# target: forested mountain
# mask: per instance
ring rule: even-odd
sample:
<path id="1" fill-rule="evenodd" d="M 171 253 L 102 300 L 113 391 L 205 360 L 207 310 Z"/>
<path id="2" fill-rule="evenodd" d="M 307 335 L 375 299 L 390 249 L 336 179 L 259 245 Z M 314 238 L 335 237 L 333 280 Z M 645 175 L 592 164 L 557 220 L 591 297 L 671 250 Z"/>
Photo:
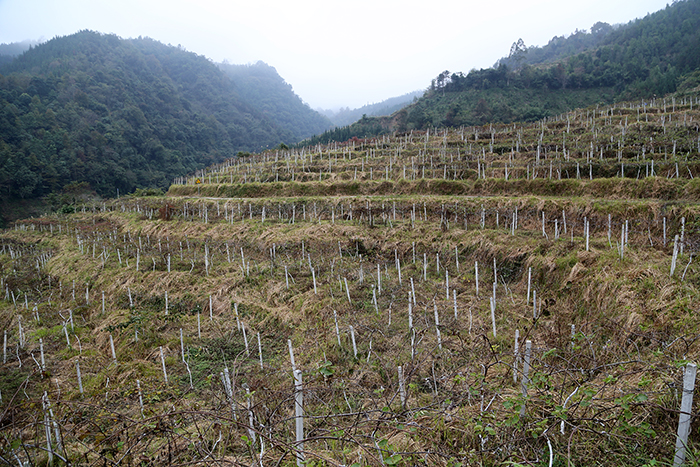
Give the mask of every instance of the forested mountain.
<path id="1" fill-rule="evenodd" d="M 146 38 L 125 40 L 113 35 L 83 31 L 73 35 L 56 38 L 32 48 L 0 68 L 0 198 L 4 201 L 15 198 L 35 198 L 58 192 L 70 182 L 83 182 L 102 196 L 133 192 L 135 188 L 166 187 L 174 178 L 234 156 L 240 151 L 255 151 L 285 143 L 294 143 L 303 136 L 323 130 L 324 119 L 299 101 L 309 116 L 300 129 L 293 126 L 294 115 L 275 116 L 274 99 L 298 100 L 287 86 L 282 86 L 266 73 L 267 81 L 255 86 L 249 85 L 255 78 L 242 79 L 246 72 L 239 73 L 240 85 L 205 57 Z M 266 84 L 273 90 L 257 107 L 253 90 L 263 96 Z M 246 67 L 248 72 L 257 71 L 263 67 Z"/>
<path id="2" fill-rule="evenodd" d="M 285 135 L 284 141 L 295 142 L 321 132 L 333 126 L 331 121 L 305 104 L 300 97 L 293 93 L 292 87 L 277 73 L 275 68 L 259 60 L 257 63 L 249 65 L 236 65 L 224 63 L 218 65 L 234 82 L 240 98 L 259 111 L 276 125 Z"/>
<path id="3" fill-rule="evenodd" d="M 345 126 L 357 121 L 364 116 L 386 116 L 390 115 L 404 107 L 423 95 L 424 91 L 420 90 L 399 96 L 390 98 L 374 104 L 368 104 L 359 108 L 351 109 L 347 107 L 341 108 L 336 112 L 329 110 L 320 110 L 319 112 L 328 117 L 333 124 L 337 126 Z"/>
<path id="4" fill-rule="evenodd" d="M 561 113 L 574 108 L 626 99 L 651 97 L 700 86 L 700 0 L 680 0 L 655 13 L 621 26 L 611 26 L 604 23 L 595 23 L 590 32 L 578 31 L 568 37 L 555 37 L 545 46 L 528 48 L 520 41 L 514 43 L 509 56 L 498 61 L 494 67 L 465 73 L 444 71 L 433 80 L 423 98 L 394 114 L 391 119 L 367 119 L 349 127 L 327 132 L 319 140 L 370 135 L 372 130 L 384 131 L 422 129 L 429 127 L 476 125 L 492 122 L 532 121 Z"/>

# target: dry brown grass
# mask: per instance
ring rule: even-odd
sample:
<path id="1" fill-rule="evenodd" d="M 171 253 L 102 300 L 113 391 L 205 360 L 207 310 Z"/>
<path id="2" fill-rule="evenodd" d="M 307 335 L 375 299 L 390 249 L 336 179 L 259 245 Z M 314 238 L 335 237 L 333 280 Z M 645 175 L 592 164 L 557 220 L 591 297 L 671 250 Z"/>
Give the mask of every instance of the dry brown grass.
<path id="1" fill-rule="evenodd" d="M 0 382 L 4 393 L 23 394 L 13 375 L 31 380 L 26 403 L 12 403 L 13 421 L 6 438 L 22 439 L 25 446 L 40 444 L 41 394 L 45 390 L 55 404 L 74 463 L 112 463 L 129 448 L 132 463 L 257 463 L 243 436 L 249 436 L 247 404 L 251 399 L 257 435 L 265 437 L 264 464 L 293 465 L 293 390 L 286 339 L 293 342 L 297 367 L 303 371 L 308 415 L 306 453 L 333 463 L 382 465 L 374 441 L 387 440 L 387 455 L 400 451 L 404 465 L 501 465 L 506 462 L 531 463 L 548 457 L 547 439 L 551 441 L 558 460 L 580 465 L 643 465 L 653 459 L 668 459 L 673 439 L 679 366 L 700 357 L 696 312 L 699 267 L 694 261 L 681 281 L 692 244 L 678 262 L 676 276 L 669 277 L 671 242 L 684 215 L 689 239 L 697 238 L 697 181 L 661 178 L 642 179 L 548 180 L 540 166 L 536 180 L 494 178 L 508 154 L 487 153 L 489 179 L 476 180 L 473 167 L 463 173 L 465 180 L 366 180 L 349 179 L 366 147 L 328 180 L 317 182 L 318 172 L 298 173 L 296 182 L 174 186 L 166 198 L 117 200 L 114 211 L 78 214 L 35 224 L 40 230 L 3 232 L 0 241 L 27 246 L 23 260 L 0 253 L 0 274 L 18 294 L 20 289 L 40 304 L 41 321 L 6 300 L 0 304 L 0 321 L 7 324 L 12 346 L 16 339 L 16 314 L 21 314 L 31 343 L 21 352 L 23 368 L 13 358 Z M 534 345 L 525 417 L 518 417 L 521 387 L 512 380 L 515 329 L 520 330 L 520 373 L 525 339 Z M 111 252 L 106 264 L 78 250 L 74 233 L 50 234 L 40 228 L 57 224 L 79 231 L 87 246 L 95 244 Z M 71 308 L 77 313 L 82 350 L 67 349 L 58 312 Z M 31 358 L 39 335 L 44 336 L 51 378 L 41 379 Z M 33 274 L 30 244 L 52 249 L 53 256 L 37 279 Z M 414 146 L 403 150 L 417 158 L 432 151 L 436 162 L 443 153 L 441 136 L 425 150 L 418 134 Z M 498 269 L 496 317 L 497 337 L 492 332 L 490 305 L 494 258 Z M 413 351 L 408 326 L 408 293 L 412 277 L 416 288 Z M 534 319 L 531 299 L 526 301 L 527 270 L 533 268 L 533 288 L 543 305 Z M 233 375 L 236 421 L 220 377 L 226 366 Z M 630 242 L 622 261 L 615 249 L 624 221 L 630 221 Z M 396 365 L 404 366 L 408 406 L 400 408 Z M 518 156 L 514 167 L 522 172 L 535 156 L 532 144 Z M 232 309 L 239 303 L 239 319 L 244 322 L 251 351 L 248 356 Z M 503 148 L 517 136 L 511 127 L 501 127 L 495 138 Z M 80 357 L 87 394 L 77 394 L 75 362 Z M 372 300 L 378 263 L 383 275 L 377 313 Z M 591 251 L 584 251 L 583 218 L 592 222 Z M 377 149 L 375 177 L 388 159 L 390 147 Z M 182 328 L 194 390 L 179 352 Z M 142 419 L 134 382 L 141 381 L 146 419 Z M 554 218 L 562 228 L 564 210 L 569 231 L 554 239 Z M 159 348 L 164 349 L 170 382 L 163 382 Z M 143 244 L 139 273 L 135 269 L 135 246 L 140 235 Z M 108 334 L 113 333 L 119 364 L 112 365 Z M 255 335 L 261 333 L 264 362 L 260 370 Z M 165 202 L 173 208 L 169 220 L 156 219 Z M 474 261 L 480 266 L 480 295 L 475 295 Z M 356 332 L 358 356 L 354 359 L 349 331 L 351 324 Z M 439 314 L 442 350 L 438 346 L 433 307 Z M 667 246 L 662 248 L 662 218 L 668 219 Z M 517 207 L 519 229 L 511 236 L 510 222 Z M 169 293 L 172 314 L 164 316 L 164 291 Z M 241 268 L 240 248 L 250 263 L 250 275 Z M 453 133 L 448 148 L 466 148 Z M 271 171 L 273 164 L 254 158 L 250 162 Z M 313 292 L 309 253 L 317 279 L 317 293 Z M 445 267 L 449 268 L 450 295 L 445 297 Z M 83 303 L 86 282 L 92 291 L 90 305 Z M 545 139 L 554 137 L 555 122 L 548 122 Z M 209 223 L 197 216 L 201 206 L 207 206 Z M 205 248 L 211 252 L 208 275 L 203 260 Z M 423 253 L 429 261 L 427 280 L 423 280 Z M 131 310 L 125 297 L 130 288 L 136 304 Z M 541 212 L 545 212 L 547 239 L 541 233 Z M 341 346 L 337 341 L 333 310 L 337 312 Z M 395 266 L 395 253 L 401 260 L 402 284 Z M 100 292 L 105 291 L 106 313 L 101 313 Z M 538 137 L 541 128 L 529 128 L 527 137 Z M 294 279 L 286 288 L 284 265 Z M 273 244 L 278 254 L 273 266 L 269 258 Z M 76 280 L 76 300 L 71 298 L 69 287 Z M 458 313 L 455 319 L 452 290 L 456 291 Z M 413 226 L 409 216 L 415 203 L 417 218 Z M 608 215 L 612 220 L 612 239 L 608 243 Z M 482 206 L 486 213 L 484 229 L 479 225 Z M 117 263 L 116 248 L 120 248 L 125 264 Z M 197 314 L 201 320 L 202 339 L 197 336 Z M 56 291 L 56 280 L 63 280 L 63 294 Z M 460 270 L 456 271 L 455 246 L 459 252 Z M 170 252 L 173 271 L 164 269 Z M 367 223 L 370 204 L 375 224 Z M 223 219 L 233 208 L 234 222 Z M 191 216 L 182 219 L 186 202 Z M 209 321 L 209 295 L 214 319 Z M 567 433 L 558 434 L 563 419 Z M 312 217 L 314 203 L 321 218 Z M 250 400 L 242 384 L 254 393 Z M 207 199 L 202 196 L 243 197 Z"/>

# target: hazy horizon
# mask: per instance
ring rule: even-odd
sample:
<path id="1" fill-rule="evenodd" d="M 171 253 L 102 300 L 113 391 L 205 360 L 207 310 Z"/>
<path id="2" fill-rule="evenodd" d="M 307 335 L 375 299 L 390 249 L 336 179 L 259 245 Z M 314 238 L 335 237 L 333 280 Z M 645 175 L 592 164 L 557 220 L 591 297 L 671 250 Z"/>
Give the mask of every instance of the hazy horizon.
<path id="1" fill-rule="evenodd" d="M 375 1 L 361 0 L 350 5 L 312 0 L 297 2 L 232 2 L 176 0 L 126 0 L 122 2 L 67 0 L 60 2 L 48 0 L 0 0 L 0 44 L 68 35 L 84 29 L 115 34 L 124 38 L 144 36 L 206 56 L 216 62 L 247 64 L 262 61 L 273 67 L 304 101 L 313 109 L 357 108 L 428 87 L 431 80 L 444 70 L 467 73 L 472 69 L 487 68 L 508 54 L 511 44 L 521 37 L 527 46 L 543 46 L 554 36 L 566 36 L 578 30 L 588 30 L 595 23 L 623 24 L 664 8 L 667 2 L 658 0 L 641 0 L 630 4 L 621 0 L 598 0 L 576 3 L 545 0 L 474 2 L 431 8 L 422 3 L 393 0 Z"/>

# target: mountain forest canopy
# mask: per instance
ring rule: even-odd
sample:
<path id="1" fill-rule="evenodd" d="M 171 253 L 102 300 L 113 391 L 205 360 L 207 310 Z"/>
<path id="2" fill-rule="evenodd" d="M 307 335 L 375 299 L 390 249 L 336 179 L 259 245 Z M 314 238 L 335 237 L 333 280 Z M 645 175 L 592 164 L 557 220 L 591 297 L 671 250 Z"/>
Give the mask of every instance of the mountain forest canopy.
<path id="1" fill-rule="evenodd" d="M 82 31 L 73 35 L 56 38 L 28 50 L 0 68 L 0 198 L 4 201 L 21 198 L 36 198 L 59 192 L 70 183 L 85 183 L 99 195 L 108 196 L 133 192 L 137 188 L 167 187 L 173 179 L 234 156 L 240 152 L 256 151 L 286 142 L 291 143 L 331 126 L 324 118 L 303 104 L 272 68 L 262 64 L 241 68 L 231 77 L 205 57 L 148 38 L 126 39 L 90 31 Z M 277 101 L 287 100 L 298 105 L 280 104 L 270 111 L 268 102 L 255 101 L 249 81 L 260 80 L 266 78 L 254 91 L 263 96 L 268 86 Z M 304 122 L 300 127 L 293 127 L 294 120 Z"/>

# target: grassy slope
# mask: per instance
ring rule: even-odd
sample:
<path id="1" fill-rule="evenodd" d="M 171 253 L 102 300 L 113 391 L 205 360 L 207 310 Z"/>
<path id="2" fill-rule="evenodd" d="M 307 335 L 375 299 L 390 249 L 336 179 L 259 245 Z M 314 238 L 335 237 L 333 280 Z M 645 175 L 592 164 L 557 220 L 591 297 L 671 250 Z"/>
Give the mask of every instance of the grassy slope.
<path id="1" fill-rule="evenodd" d="M 429 135 L 416 133 L 341 146 L 306 148 L 302 154 L 268 152 L 216 167 L 197 184 L 173 186 L 168 197 L 124 198 L 68 216 L 29 220 L 1 234 L 0 274 L 9 296 L 0 303 L 0 319 L 8 333 L 9 351 L 0 380 L 3 414 L 2 458 L 46 459 L 46 453 L 32 446 L 45 446 L 40 397 L 46 390 L 66 448 L 60 454 L 80 463 L 116 462 L 151 465 L 192 462 L 253 463 L 264 439 L 263 464 L 294 465 L 293 387 L 286 340 L 290 338 L 305 384 L 306 456 L 318 464 L 425 465 L 548 465 L 551 444 L 555 465 L 643 465 L 672 458 L 682 364 L 698 358 L 697 334 L 700 328 L 694 309 L 700 290 L 696 261 L 698 216 L 697 154 L 696 94 L 692 111 L 688 101 L 664 112 L 660 101 L 636 122 L 636 109 L 615 108 L 614 117 L 584 110 L 538 124 L 472 128 Z M 514 361 L 521 380 L 524 340 L 533 342 L 527 398 L 512 378 Z M 684 250 L 671 277 L 673 239 L 684 222 Z M 226 367 L 234 381 L 235 419 L 220 377 Z M 408 400 L 401 404 L 396 366 L 402 365 Z M 43 379 L 30 354 L 38 360 L 41 337 L 47 361 Z M 490 308 L 495 263 L 497 280 L 494 336 Z M 537 318 L 527 292 L 529 268 L 537 298 Z M 414 332 L 408 330 L 410 279 L 417 295 L 411 310 Z M 19 314 L 27 343 L 17 349 Z M 85 393 L 77 388 L 76 361 L 80 362 Z M 619 244 L 624 225 L 630 226 L 623 256 Z M 162 347 L 169 378 L 166 385 L 159 360 Z M 180 328 L 183 333 L 187 365 L 180 360 Z M 248 403 L 252 411 L 256 442 L 249 430 Z M 110 334 L 114 340 L 118 363 L 111 362 Z M 657 177 L 644 177 L 653 157 Z M 520 351 L 515 357 L 513 335 L 520 332 Z M 589 249 L 583 234 L 585 221 L 590 222 Z M 349 326 L 354 328 L 358 354 L 355 358 Z M 140 411 L 137 379 L 142 391 L 145 412 Z M 261 339 L 263 369 L 257 351 L 257 332 Z M 476 291 L 475 262 L 479 264 L 479 295 Z M 62 327 L 72 309 L 74 324 Z M 483 163 L 487 178 L 476 178 Z M 594 180 L 586 180 L 589 161 Z M 689 441 L 694 454 L 697 434 Z M 622 141 L 625 114 L 629 124 Z M 560 149 L 565 137 L 569 155 Z M 576 163 L 584 179 L 576 179 Z"/>

